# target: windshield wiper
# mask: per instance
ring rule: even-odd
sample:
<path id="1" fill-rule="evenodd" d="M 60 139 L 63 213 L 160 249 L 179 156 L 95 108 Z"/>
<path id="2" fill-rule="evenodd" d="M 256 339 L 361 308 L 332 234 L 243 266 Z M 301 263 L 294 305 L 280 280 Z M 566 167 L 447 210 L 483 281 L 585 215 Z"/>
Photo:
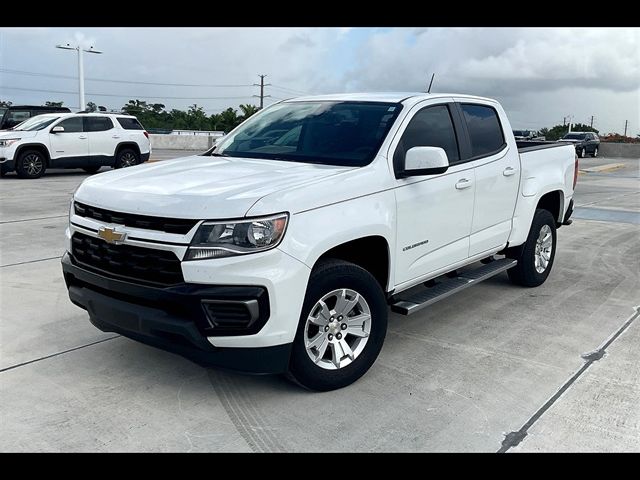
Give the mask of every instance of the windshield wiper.
<path id="1" fill-rule="evenodd" d="M 223 153 L 222 153 L 213 152 L 208 155 L 211 156 L 226 157 L 230 157 L 230 155 Z"/>

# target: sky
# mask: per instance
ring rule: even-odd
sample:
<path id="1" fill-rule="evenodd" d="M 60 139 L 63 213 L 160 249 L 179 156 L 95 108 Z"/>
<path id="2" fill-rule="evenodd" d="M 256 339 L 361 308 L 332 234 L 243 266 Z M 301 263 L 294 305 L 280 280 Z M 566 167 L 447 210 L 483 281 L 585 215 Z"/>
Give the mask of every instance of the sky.
<path id="1" fill-rule="evenodd" d="M 436 74 L 432 91 L 474 94 L 495 98 L 503 104 L 514 129 L 535 129 L 560 123 L 571 115 L 573 122 L 592 123 L 601 133 L 622 132 L 627 119 L 629 136 L 640 133 L 640 28 L 264 28 L 0 28 L 0 99 L 19 104 L 41 104 L 48 100 L 62 102 L 73 109 L 78 107 L 77 52 L 53 48 L 57 44 L 92 45 L 104 54 L 84 54 L 86 100 L 116 110 L 133 98 L 182 109 L 197 103 L 209 114 L 247 103 L 258 104 L 258 74 L 266 74 L 265 104 L 306 94 L 370 91 L 425 91 L 432 73 Z"/>

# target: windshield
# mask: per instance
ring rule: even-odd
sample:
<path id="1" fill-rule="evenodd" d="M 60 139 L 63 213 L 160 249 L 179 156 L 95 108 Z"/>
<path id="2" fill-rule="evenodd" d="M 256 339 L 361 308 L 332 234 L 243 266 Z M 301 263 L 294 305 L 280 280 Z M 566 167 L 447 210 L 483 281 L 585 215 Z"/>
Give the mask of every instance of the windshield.
<path id="1" fill-rule="evenodd" d="M 33 117 L 15 126 L 12 130 L 21 131 L 32 131 L 41 130 L 45 128 L 60 117 L 58 116 L 47 116 L 41 115 L 39 116 Z"/>
<path id="2" fill-rule="evenodd" d="M 4 107 L 0 107 L 0 118 L 1 120 L 4 115 L 4 114 L 7 110 L 8 109 Z"/>
<path id="3" fill-rule="evenodd" d="M 566 139 L 570 139 L 581 140 L 585 139 L 585 134 L 583 133 L 569 133 L 562 138 Z"/>
<path id="4" fill-rule="evenodd" d="M 400 104 L 373 102 L 288 102 L 275 105 L 252 117 L 231 134 L 223 138 L 209 154 L 216 155 L 283 160 L 297 162 L 318 163 L 345 166 L 364 166 L 372 161 L 402 107 Z"/>

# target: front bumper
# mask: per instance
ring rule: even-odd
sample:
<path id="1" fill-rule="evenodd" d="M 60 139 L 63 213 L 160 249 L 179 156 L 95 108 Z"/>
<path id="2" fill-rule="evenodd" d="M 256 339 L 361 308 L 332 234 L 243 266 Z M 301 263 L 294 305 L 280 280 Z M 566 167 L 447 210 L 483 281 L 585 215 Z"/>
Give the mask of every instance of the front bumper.
<path id="1" fill-rule="evenodd" d="M 5 173 L 14 171 L 15 167 L 15 163 L 13 159 L 11 159 L 0 157 L 0 172 Z"/>
<path id="2" fill-rule="evenodd" d="M 225 300 L 243 298 L 260 297 L 261 287 L 226 286 L 184 284 L 162 288 L 146 286 L 112 278 L 89 271 L 77 265 L 69 254 L 65 253 L 62 259 L 63 272 L 71 301 L 88 312 L 90 321 L 101 330 L 118 333 L 133 339 L 183 356 L 205 366 L 216 366 L 238 371 L 261 374 L 286 372 L 292 343 L 270 346 L 249 348 L 227 347 L 215 347 L 203 332 L 203 323 L 197 319 L 204 319 L 201 300 Z"/>

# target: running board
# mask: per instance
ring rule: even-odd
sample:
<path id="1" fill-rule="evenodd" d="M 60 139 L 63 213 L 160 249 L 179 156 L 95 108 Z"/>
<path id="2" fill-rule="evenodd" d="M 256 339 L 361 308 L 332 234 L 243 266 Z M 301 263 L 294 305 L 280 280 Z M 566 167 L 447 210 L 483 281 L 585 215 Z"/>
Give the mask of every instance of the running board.
<path id="1" fill-rule="evenodd" d="M 475 269 L 463 273 L 454 278 L 448 278 L 443 280 L 432 287 L 428 287 L 421 291 L 404 297 L 400 294 L 398 299 L 390 306 L 393 312 L 405 315 L 410 315 L 438 301 L 496 275 L 517 265 L 517 260 L 505 258 L 504 259 L 496 260 Z"/>

